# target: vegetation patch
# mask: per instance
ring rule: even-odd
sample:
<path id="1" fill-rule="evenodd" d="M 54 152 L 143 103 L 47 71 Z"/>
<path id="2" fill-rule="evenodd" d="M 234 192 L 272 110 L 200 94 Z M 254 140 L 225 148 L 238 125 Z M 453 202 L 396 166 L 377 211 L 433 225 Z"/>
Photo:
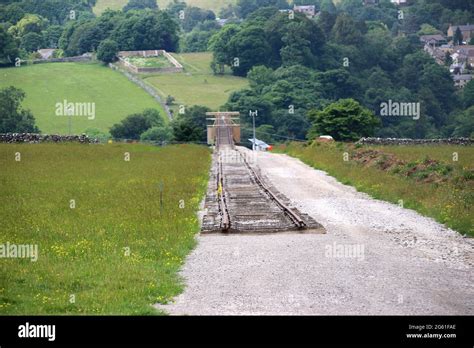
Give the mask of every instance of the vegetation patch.
<path id="1" fill-rule="evenodd" d="M 471 220 L 474 215 L 474 169 L 472 165 L 474 161 L 474 153 L 470 147 L 458 146 L 403 146 L 397 147 L 363 146 L 346 143 L 321 143 L 315 142 L 311 144 L 292 143 L 278 147 L 277 151 L 284 152 L 300 159 L 306 163 L 318 169 L 324 170 L 342 182 L 356 187 L 360 191 L 365 192 L 376 198 L 389 201 L 417 211 L 424 215 L 432 217 L 451 228 L 474 237 L 474 228 Z"/>
<path id="2" fill-rule="evenodd" d="M 146 68 L 164 68 L 173 67 L 173 66 L 166 57 L 162 56 L 157 56 L 159 57 L 128 57 L 124 58 L 124 60 L 137 67 Z"/>
<path id="3" fill-rule="evenodd" d="M 195 244 L 195 234 L 200 230 L 196 214 L 200 202 L 206 191 L 211 155 L 206 147 L 191 145 L 170 146 L 162 148 L 137 144 L 88 145 L 74 144 L 0 144 L 0 244 L 30 244 L 38 246 L 38 257 L 36 263 L 28 259 L 6 258 L 0 259 L 0 315 L 33 315 L 53 314 L 70 315 L 116 314 L 131 315 L 158 314 L 150 305 L 158 302 L 165 303 L 182 291 L 183 286 L 177 274 L 186 256 Z M 15 161 L 17 152 L 21 154 L 21 161 Z M 131 161 L 125 161 L 128 152 Z"/>
<path id="4" fill-rule="evenodd" d="M 184 72 L 172 74 L 165 74 L 161 73 L 144 75 L 143 79 L 152 86 L 165 98 L 170 95 L 175 98 L 173 109 L 176 112 L 178 105 L 199 105 L 206 106 L 212 109 L 216 109 L 226 103 L 230 94 L 238 89 L 246 87 L 248 83 L 246 79 L 229 75 L 215 76 L 210 67 L 212 56 L 211 52 L 200 53 L 172 54 L 185 68 Z"/>
<path id="5" fill-rule="evenodd" d="M 8 68 L 0 70 L 0 88 L 12 85 L 23 90 L 26 94 L 23 106 L 31 111 L 41 132 L 48 134 L 68 134 L 70 129 L 72 134 L 81 134 L 91 127 L 107 133 L 112 125 L 119 122 L 130 114 L 141 112 L 147 108 L 153 108 L 159 111 L 163 118 L 167 119 L 166 115 L 160 104 L 152 97 L 121 74 L 99 64 L 69 63 L 50 63 L 12 68 Z M 95 118 L 78 116 L 70 117 L 56 115 L 58 103 L 64 104 L 65 99 L 68 103 L 87 103 L 95 106 Z"/>

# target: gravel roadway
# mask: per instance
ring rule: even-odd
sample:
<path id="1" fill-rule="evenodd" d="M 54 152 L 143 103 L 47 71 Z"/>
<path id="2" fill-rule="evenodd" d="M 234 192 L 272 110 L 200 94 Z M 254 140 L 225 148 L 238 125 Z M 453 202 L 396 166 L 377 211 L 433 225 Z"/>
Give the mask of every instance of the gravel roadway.
<path id="1" fill-rule="evenodd" d="M 323 171 L 315 170 L 296 159 L 281 154 L 259 153 L 258 164 L 263 175 L 301 211 L 310 215 L 326 228 L 327 234 L 310 234 L 290 233 L 267 235 L 214 235 L 198 236 L 198 245 L 188 258 L 181 272 L 186 284 L 186 290 L 169 305 L 155 305 L 172 315 L 429 315 L 474 315 L 474 241 L 410 210 L 372 198 L 338 182 Z"/>

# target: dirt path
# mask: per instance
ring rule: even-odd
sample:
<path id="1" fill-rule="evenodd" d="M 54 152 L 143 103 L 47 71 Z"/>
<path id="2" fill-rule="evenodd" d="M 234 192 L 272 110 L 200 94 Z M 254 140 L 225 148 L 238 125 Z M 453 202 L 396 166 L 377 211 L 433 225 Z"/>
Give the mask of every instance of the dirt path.
<path id="1" fill-rule="evenodd" d="M 225 236 L 217 235 L 198 237 L 198 246 L 189 257 L 181 273 L 187 284 L 185 292 L 172 304 L 159 307 L 171 314 L 208 315 L 231 314 L 302 314 L 316 315 L 369 314 L 474 314 L 474 242 L 410 210 L 372 199 L 350 187 L 341 184 L 323 172 L 315 170 L 288 156 L 263 153 L 257 159 L 263 174 L 302 211 L 308 213 L 327 229 L 327 234 L 287 234 L 246 236 L 242 235 Z"/>

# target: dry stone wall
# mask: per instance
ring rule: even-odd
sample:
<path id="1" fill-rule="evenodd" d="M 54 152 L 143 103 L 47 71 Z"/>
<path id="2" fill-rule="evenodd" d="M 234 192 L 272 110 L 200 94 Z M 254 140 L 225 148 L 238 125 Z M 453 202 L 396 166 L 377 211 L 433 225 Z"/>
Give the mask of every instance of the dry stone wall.
<path id="1" fill-rule="evenodd" d="M 60 143 L 67 142 L 90 143 L 99 143 L 99 140 L 90 138 L 86 134 L 80 135 L 52 135 L 32 133 L 5 133 L 0 135 L 0 143 L 42 143 L 47 142 Z"/>

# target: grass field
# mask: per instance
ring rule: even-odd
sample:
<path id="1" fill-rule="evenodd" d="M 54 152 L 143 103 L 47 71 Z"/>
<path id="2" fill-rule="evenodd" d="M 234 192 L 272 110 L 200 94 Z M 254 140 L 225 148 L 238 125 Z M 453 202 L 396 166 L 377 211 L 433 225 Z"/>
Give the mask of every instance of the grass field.
<path id="1" fill-rule="evenodd" d="M 402 199 L 404 207 L 416 210 L 424 215 L 432 217 L 438 221 L 464 234 L 474 237 L 474 148 L 458 146 L 369 146 L 357 147 L 346 144 L 314 144 L 307 146 L 300 144 L 293 143 L 289 145 L 283 145 L 276 150 L 298 158 L 310 165 L 318 169 L 324 170 L 345 184 L 352 185 L 360 191 L 365 192 L 376 198 L 399 204 Z M 453 153 L 457 153 L 458 161 L 453 161 Z M 348 161 L 344 161 L 344 153 L 348 155 Z"/>
<path id="2" fill-rule="evenodd" d="M 89 119 L 83 116 L 72 116 L 72 134 L 78 134 L 89 128 L 96 128 L 107 132 L 112 125 L 120 121 L 131 113 L 139 112 L 146 108 L 157 108 L 166 120 L 167 118 L 161 106 L 149 95 L 118 72 L 113 71 L 109 68 L 98 64 L 72 63 L 50 63 L 25 66 L 18 68 L 10 68 L 0 69 L 0 88 L 12 85 L 24 90 L 27 95 L 23 105 L 32 111 L 36 119 L 37 124 L 43 133 L 53 133 L 68 134 L 68 117 L 62 116 L 56 116 L 56 103 L 61 103 L 65 100 L 75 103 L 84 102 L 95 103 L 95 119 Z"/>
<path id="3" fill-rule="evenodd" d="M 163 303 L 183 290 L 177 272 L 185 257 L 195 244 L 194 235 L 199 229 L 196 212 L 206 189 L 211 156 L 207 148 L 193 145 L 173 146 L 162 148 L 136 144 L 89 145 L 71 144 L 9 145 L 2 144 L 0 151 L 0 244 L 38 244 L 38 259 L 35 263 L 28 259 L 0 258 L 0 314 L 152 314 L 157 313 L 150 305 L 159 302 Z M 163 208 L 160 214 L 160 184 L 163 179 Z M 21 162 L 15 162 L 15 152 L 21 152 Z M 130 162 L 124 160 L 124 152 L 130 152 Z M 71 210 L 71 200 L 75 200 L 75 208 Z"/>
<path id="4" fill-rule="evenodd" d="M 190 6 L 194 6 L 202 8 L 207 9 L 213 10 L 217 15 L 220 9 L 230 4 L 235 4 L 237 0 L 186 0 L 185 2 Z M 119 10 L 123 8 L 128 2 L 128 0 L 98 0 L 94 10 L 95 14 L 100 14 L 108 8 L 115 10 Z M 172 0 L 157 0 L 157 3 L 160 9 L 164 9 Z"/>
<path id="5" fill-rule="evenodd" d="M 165 99 L 169 94 L 176 98 L 176 105 L 203 105 L 216 110 L 222 105 L 226 103 L 231 92 L 244 88 L 249 84 L 246 79 L 229 75 L 219 76 L 214 76 L 209 66 L 212 59 L 212 52 L 199 53 L 173 54 L 178 59 L 185 68 L 184 73 L 166 74 L 150 74 L 143 77 L 146 82 L 156 88 Z"/>

